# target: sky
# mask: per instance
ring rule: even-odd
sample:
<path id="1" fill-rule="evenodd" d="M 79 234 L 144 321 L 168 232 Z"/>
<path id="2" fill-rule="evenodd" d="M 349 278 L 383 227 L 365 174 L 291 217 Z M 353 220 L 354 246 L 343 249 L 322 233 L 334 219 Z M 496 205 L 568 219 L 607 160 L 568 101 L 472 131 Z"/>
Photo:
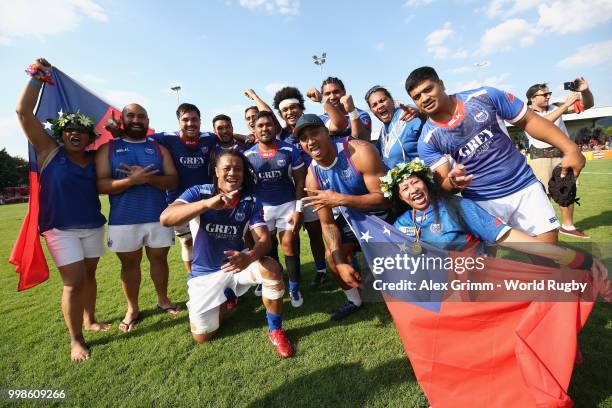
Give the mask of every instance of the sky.
<path id="1" fill-rule="evenodd" d="M 612 106 L 612 82 L 609 77 L 612 64 L 612 0 L 448 0 L 355 1 L 245 0 L 170 1 L 118 0 L 0 0 L 0 71 L 2 86 L 0 97 L 0 146 L 13 155 L 27 157 L 27 145 L 15 115 L 16 100 L 28 79 L 24 70 L 35 58 L 43 57 L 118 109 L 130 102 L 140 103 L 148 110 L 151 126 L 157 131 L 174 131 L 178 128 L 176 119 L 177 95 L 169 88 L 180 84 L 179 102 L 195 103 L 202 112 L 202 131 L 212 131 L 211 118 L 220 112 L 231 115 L 236 133 L 246 133 L 243 110 L 253 104 L 244 95 L 244 89 L 253 88 L 270 106 L 277 90 L 286 85 L 297 86 L 304 94 L 309 87 L 319 87 L 322 80 L 319 69 L 313 62 L 313 55 L 327 54 L 322 76 L 339 76 L 360 109 L 368 109 L 363 96 L 370 87 L 378 84 L 388 88 L 396 101 L 411 102 L 403 86 L 407 75 L 418 66 L 431 65 L 437 70 L 449 93 L 486 85 L 502 88 L 523 99 L 528 86 L 547 81 L 555 100 L 563 100 L 562 84 L 580 75 L 586 78 L 595 97 L 595 106 Z M 320 105 L 307 101 L 306 112 L 323 113 Z M 373 117 L 375 130 L 381 125 Z"/>

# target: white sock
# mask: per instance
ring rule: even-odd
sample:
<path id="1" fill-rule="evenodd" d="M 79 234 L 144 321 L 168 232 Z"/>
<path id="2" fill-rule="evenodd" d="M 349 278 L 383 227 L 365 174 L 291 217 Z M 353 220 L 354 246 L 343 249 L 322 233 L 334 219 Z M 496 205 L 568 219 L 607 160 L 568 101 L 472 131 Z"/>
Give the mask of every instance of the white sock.
<path id="1" fill-rule="evenodd" d="M 320 269 L 316 271 L 318 272 L 316 273 L 325 274 L 327 273 L 327 269 Z"/>
<path id="2" fill-rule="evenodd" d="M 574 225 L 567 226 L 563 224 L 562 223 L 562 228 L 566 230 L 574 230 L 576 229 Z"/>
<path id="3" fill-rule="evenodd" d="M 352 288 L 348 290 L 344 290 L 345 296 L 346 294 L 347 299 L 357 306 L 361 306 L 362 302 L 360 295 L 357 288 Z"/>

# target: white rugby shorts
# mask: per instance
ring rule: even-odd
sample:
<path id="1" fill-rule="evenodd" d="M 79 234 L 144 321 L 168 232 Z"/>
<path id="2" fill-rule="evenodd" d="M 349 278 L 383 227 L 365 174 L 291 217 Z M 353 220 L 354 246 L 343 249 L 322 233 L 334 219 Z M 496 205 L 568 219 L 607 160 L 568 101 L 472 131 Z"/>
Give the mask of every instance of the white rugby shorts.
<path id="1" fill-rule="evenodd" d="M 80 261 L 86 258 L 99 258 L 105 253 L 104 242 L 104 226 L 100 227 L 91 229 L 73 229 L 65 230 L 53 229 L 46 231 L 42 234 L 45 240 L 50 253 L 57 267 L 63 266 Z"/>
<path id="2" fill-rule="evenodd" d="M 158 222 L 127 225 L 109 225 L 108 230 L 108 247 L 111 252 L 133 252 L 145 246 L 151 248 L 160 248 L 169 247 L 174 244 L 174 231 L 172 227 L 164 227 Z"/>

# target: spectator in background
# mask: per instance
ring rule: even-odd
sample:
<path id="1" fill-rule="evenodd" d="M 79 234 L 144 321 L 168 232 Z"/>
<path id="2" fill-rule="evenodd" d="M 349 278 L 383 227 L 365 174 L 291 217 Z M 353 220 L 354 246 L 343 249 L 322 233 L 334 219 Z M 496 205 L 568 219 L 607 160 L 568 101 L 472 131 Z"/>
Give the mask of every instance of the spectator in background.
<path id="1" fill-rule="evenodd" d="M 562 104 L 550 104 L 551 93 L 546 83 L 532 85 L 526 92 L 528 103 L 532 110 L 547 120 L 555 124 L 567 137 L 571 139 L 562 118 L 563 114 L 575 112 L 574 103 L 581 99 L 584 109 L 590 109 L 594 104 L 593 96 L 584 78 L 580 77 L 576 79 L 578 86 L 578 92 L 570 92 Z M 563 154 L 560 150 L 547 143 L 537 139 L 525 132 L 530 142 L 530 164 L 535 175 L 548 192 L 548 184 L 554 168 L 561 163 Z M 560 206 L 561 216 L 561 224 L 560 233 L 569 236 L 586 239 L 590 237 L 575 228 L 573 223 L 574 203 L 567 207 Z"/>

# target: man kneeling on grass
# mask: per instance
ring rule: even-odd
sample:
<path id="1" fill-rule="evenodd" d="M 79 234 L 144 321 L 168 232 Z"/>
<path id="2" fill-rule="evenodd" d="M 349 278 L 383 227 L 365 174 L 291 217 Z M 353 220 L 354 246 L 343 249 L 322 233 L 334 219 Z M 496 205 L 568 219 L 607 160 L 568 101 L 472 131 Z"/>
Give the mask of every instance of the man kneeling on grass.
<path id="1" fill-rule="evenodd" d="M 265 307 L 269 330 L 268 336 L 274 345 L 277 353 L 284 358 L 291 357 L 294 351 L 282 328 L 282 305 L 284 290 L 281 267 L 277 262 L 264 255 L 269 252 L 271 244 L 261 205 L 254 196 L 254 174 L 249 161 L 240 152 L 230 150 L 221 152 L 214 165 L 213 184 L 200 185 L 189 188 L 161 214 L 160 219 L 163 226 L 180 225 L 189 221 L 193 237 L 193 260 L 188 282 L 188 307 L 192 336 L 196 342 L 202 343 L 211 339 L 217 332 L 226 310 L 227 299 L 225 293 L 229 288 L 240 297 L 251 286 L 262 284 L 262 300 Z M 255 243 L 252 250 L 244 251 L 243 235 L 248 224 Z"/>

